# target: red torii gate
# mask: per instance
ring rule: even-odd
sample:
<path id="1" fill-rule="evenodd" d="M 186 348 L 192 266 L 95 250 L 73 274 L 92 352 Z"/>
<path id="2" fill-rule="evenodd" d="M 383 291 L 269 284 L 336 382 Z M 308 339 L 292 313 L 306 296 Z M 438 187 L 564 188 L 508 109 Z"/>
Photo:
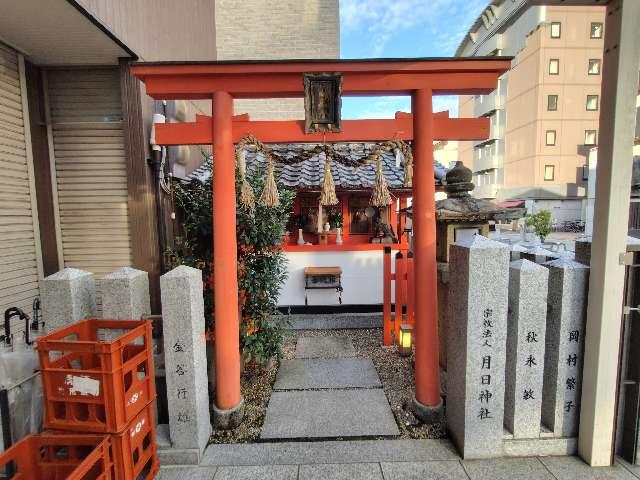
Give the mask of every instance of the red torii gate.
<path id="1" fill-rule="evenodd" d="M 415 288 L 423 294 L 415 294 L 415 413 L 425 421 L 433 421 L 442 415 L 438 351 L 436 272 L 435 197 L 433 155 L 433 140 L 482 140 L 489 136 L 489 119 L 448 118 L 447 112 L 433 115 L 432 95 L 465 95 L 488 94 L 496 88 L 497 78 L 510 68 L 510 59 L 492 57 L 475 59 L 402 59 L 254 61 L 236 62 L 134 63 L 132 73 L 145 83 L 146 93 L 155 99 L 208 99 L 212 101 L 212 117 L 198 116 L 195 123 L 156 124 L 156 142 L 163 145 L 212 144 L 214 158 L 212 187 L 214 200 L 213 235 L 216 360 L 216 415 L 240 419 L 237 411 L 243 407 L 240 386 L 240 367 L 236 239 L 234 142 L 250 132 L 265 143 L 377 141 L 394 138 L 413 141 L 414 159 L 413 197 L 414 262 Z M 233 98 L 280 98 L 304 96 L 303 74 L 337 72 L 342 75 L 342 96 L 412 95 L 412 114 L 397 114 L 394 120 L 343 120 L 341 132 L 305 134 L 303 121 L 250 121 L 247 115 L 233 116 Z"/>

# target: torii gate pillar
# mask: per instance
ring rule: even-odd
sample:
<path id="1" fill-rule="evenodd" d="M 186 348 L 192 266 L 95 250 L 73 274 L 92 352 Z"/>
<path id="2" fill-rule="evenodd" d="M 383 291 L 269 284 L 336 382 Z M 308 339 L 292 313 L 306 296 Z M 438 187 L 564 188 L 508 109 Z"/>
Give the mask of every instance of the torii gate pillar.
<path id="1" fill-rule="evenodd" d="M 413 91 L 412 103 L 414 142 L 413 215 L 414 236 L 413 241 L 415 290 L 415 385 L 414 414 L 424 422 L 433 423 L 443 417 L 443 406 L 440 393 L 437 312 L 437 289 L 435 198 L 433 144 L 433 126 L 432 91 L 427 88 Z"/>
<path id="2" fill-rule="evenodd" d="M 216 381 L 216 398 L 213 417 L 214 428 L 233 428 L 239 425 L 244 415 L 244 402 L 241 396 L 240 385 L 240 361 L 237 270 L 236 216 L 235 171 L 234 148 L 232 134 L 233 99 L 228 92 L 217 91 L 212 94 L 213 129 L 212 201 L 213 223 L 213 273 L 215 281 L 214 296 Z"/>

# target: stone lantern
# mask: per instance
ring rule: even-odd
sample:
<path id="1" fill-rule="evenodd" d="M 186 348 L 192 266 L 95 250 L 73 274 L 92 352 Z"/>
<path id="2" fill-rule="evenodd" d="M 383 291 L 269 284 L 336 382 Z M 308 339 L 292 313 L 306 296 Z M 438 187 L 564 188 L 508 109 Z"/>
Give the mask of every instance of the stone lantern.
<path id="1" fill-rule="evenodd" d="M 473 197 L 469 194 L 475 187 L 472 181 L 472 172 L 461 161 L 457 161 L 454 167 L 447 172 L 445 190 L 447 198 L 436 202 L 436 219 L 437 261 L 448 263 L 449 248 L 452 243 L 470 238 L 477 233 L 488 238 L 489 232 L 489 221 L 496 221 L 511 220 L 523 217 L 525 213 L 525 208 L 508 209 L 501 207 L 490 201 Z"/>

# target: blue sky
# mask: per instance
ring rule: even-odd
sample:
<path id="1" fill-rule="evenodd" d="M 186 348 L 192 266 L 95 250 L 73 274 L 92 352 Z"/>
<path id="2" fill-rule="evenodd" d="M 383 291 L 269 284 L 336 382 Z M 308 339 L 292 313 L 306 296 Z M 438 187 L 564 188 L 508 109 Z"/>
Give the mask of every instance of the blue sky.
<path id="1" fill-rule="evenodd" d="M 395 57 L 432 57 L 453 56 L 465 32 L 487 4 L 489 0 L 339 0 L 340 8 L 340 49 L 342 58 Z M 343 97 L 343 119 L 370 118 L 392 118 L 396 110 L 410 111 L 410 99 L 406 97 L 387 97 L 365 98 Z M 457 96 L 441 96 L 434 98 L 434 111 L 449 110 L 452 116 L 457 116 Z"/>

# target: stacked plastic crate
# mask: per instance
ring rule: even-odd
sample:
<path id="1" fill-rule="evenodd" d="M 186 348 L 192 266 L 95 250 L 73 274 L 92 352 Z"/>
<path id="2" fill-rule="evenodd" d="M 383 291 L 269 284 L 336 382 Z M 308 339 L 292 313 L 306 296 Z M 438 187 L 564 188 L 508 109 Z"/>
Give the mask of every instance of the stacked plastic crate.
<path id="1" fill-rule="evenodd" d="M 105 476 L 88 476 L 68 477 L 81 479 L 152 480 L 159 471 L 153 402 L 156 396 L 153 369 L 151 321 L 105 320 L 85 320 L 56 331 L 37 340 L 45 403 L 44 427 L 48 438 L 65 435 L 89 435 L 104 434 L 110 443 L 113 468 L 111 474 L 105 469 Z M 102 463 L 109 464 L 111 459 L 105 458 Z"/>

